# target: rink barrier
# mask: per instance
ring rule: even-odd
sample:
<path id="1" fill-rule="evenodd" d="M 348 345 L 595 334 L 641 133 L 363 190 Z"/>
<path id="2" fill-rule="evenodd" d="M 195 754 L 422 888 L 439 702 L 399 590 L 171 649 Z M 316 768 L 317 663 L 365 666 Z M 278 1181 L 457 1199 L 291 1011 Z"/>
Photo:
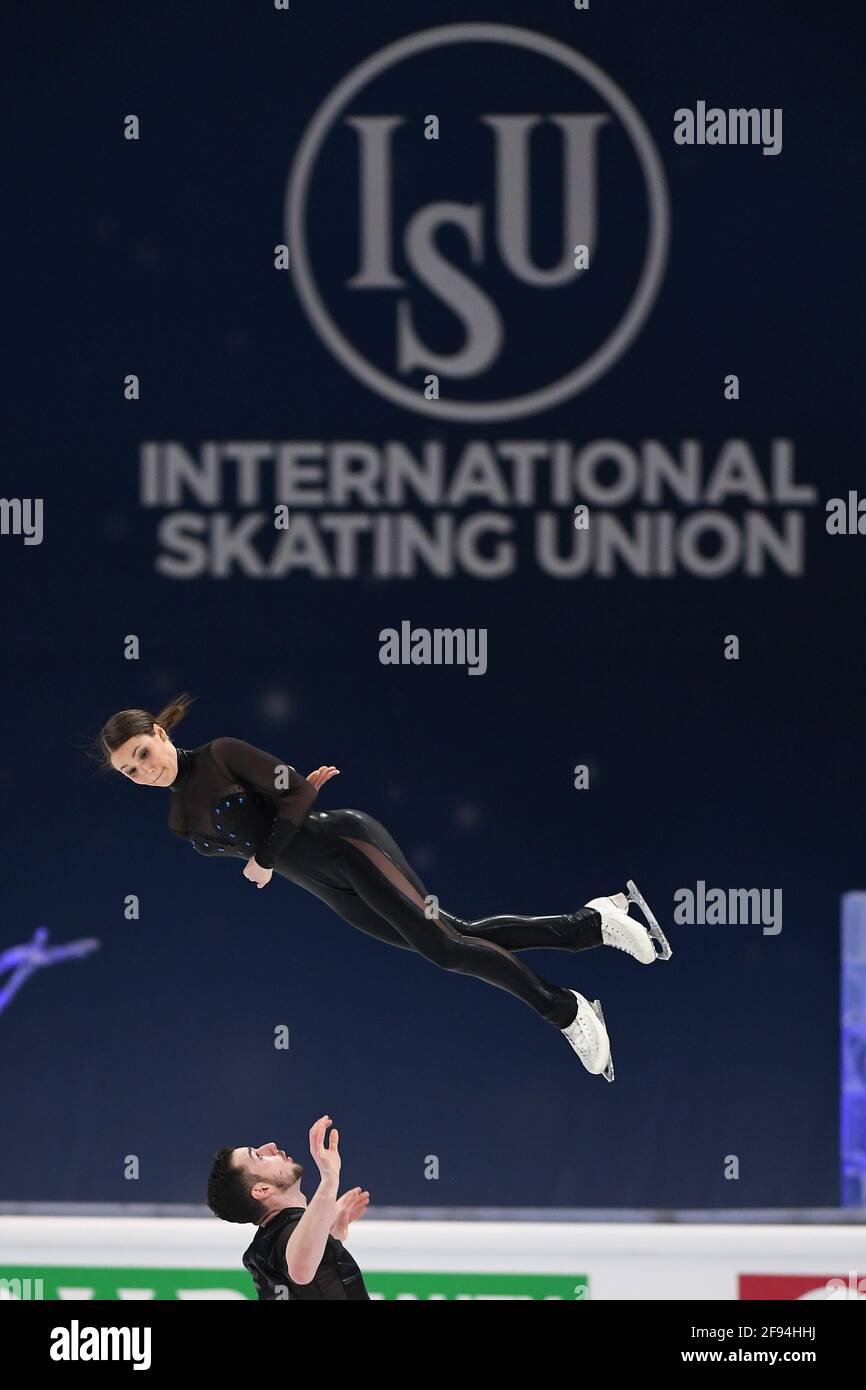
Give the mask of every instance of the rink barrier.
<path id="1" fill-rule="evenodd" d="M 866 1297 L 866 1246 L 862 1221 L 811 1222 L 579 1221 L 396 1220 L 381 1216 L 357 1222 L 346 1242 L 362 1268 L 370 1295 L 376 1298 L 606 1300 Z M 116 1299 L 120 1300 L 250 1298 L 255 1293 L 240 1260 L 254 1229 L 220 1222 L 213 1217 L 52 1215 L 0 1216 L 0 1298 L 35 1296 L 68 1300 Z"/>

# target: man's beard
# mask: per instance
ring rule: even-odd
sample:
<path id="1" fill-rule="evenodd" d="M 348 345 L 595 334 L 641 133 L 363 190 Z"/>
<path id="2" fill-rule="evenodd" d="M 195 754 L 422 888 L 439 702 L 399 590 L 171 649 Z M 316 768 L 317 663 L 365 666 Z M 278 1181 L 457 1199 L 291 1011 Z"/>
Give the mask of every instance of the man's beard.
<path id="1" fill-rule="evenodd" d="M 294 1162 L 289 1165 L 290 1171 L 290 1176 L 283 1180 L 280 1186 L 285 1191 L 298 1184 L 303 1174 L 303 1167 L 298 1163 Z"/>

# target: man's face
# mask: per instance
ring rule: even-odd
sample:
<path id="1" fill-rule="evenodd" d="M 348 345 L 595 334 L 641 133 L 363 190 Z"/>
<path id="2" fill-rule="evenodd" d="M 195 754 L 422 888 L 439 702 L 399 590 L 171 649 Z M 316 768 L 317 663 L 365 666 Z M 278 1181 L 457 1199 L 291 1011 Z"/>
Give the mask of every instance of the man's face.
<path id="1" fill-rule="evenodd" d="M 272 1141 L 259 1146 L 246 1146 L 233 1150 L 232 1165 L 257 1177 L 258 1181 L 252 1188 L 253 1195 L 260 1200 L 266 1199 L 270 1189 L 281 1194 L 286 1192 L 299 1183 L 303 1173 L 303 1166 L 297 1163 Z"/>

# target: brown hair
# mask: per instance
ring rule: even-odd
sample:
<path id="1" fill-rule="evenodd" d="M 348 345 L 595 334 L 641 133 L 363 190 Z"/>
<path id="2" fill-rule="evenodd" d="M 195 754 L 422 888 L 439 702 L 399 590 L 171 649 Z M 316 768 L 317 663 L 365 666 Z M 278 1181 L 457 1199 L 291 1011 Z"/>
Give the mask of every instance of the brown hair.
<path id="1" fill-rule="evenodd" d="M 156 723 L 168 732 L 181 721 L 196 697 L 182 693 L 175 696 L 156 715 L 144 709 L 128 709 L 117 712 L 108 719 L 91 745 L 90 754 L 99 764 L 101 770 L 113 770 L 109 755 L 131 738 L 138 735 L 153 735 Z"/>

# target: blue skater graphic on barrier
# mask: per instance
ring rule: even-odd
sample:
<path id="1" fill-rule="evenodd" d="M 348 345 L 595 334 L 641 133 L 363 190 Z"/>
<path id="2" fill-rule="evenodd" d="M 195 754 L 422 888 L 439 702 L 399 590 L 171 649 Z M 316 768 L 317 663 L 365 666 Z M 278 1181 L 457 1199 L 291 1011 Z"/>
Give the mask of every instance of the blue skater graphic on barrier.
<path id="1" fill-rule="evenodd" d="M 52 946 L 47 944 L 50 930 L 41 925 L 36 930 L 31 941 L 8 948 L 0 954 L 0 978 L 11 971 L 10 979 L 0 988 L 0 1014 L 4 1010 L 15 994 L 32 974 L 41 968 L 64 960 L 82 958 L 90 954 L 100 946 L 100 940 L 92 938 L 85 938 L 62 945 Z"/>

